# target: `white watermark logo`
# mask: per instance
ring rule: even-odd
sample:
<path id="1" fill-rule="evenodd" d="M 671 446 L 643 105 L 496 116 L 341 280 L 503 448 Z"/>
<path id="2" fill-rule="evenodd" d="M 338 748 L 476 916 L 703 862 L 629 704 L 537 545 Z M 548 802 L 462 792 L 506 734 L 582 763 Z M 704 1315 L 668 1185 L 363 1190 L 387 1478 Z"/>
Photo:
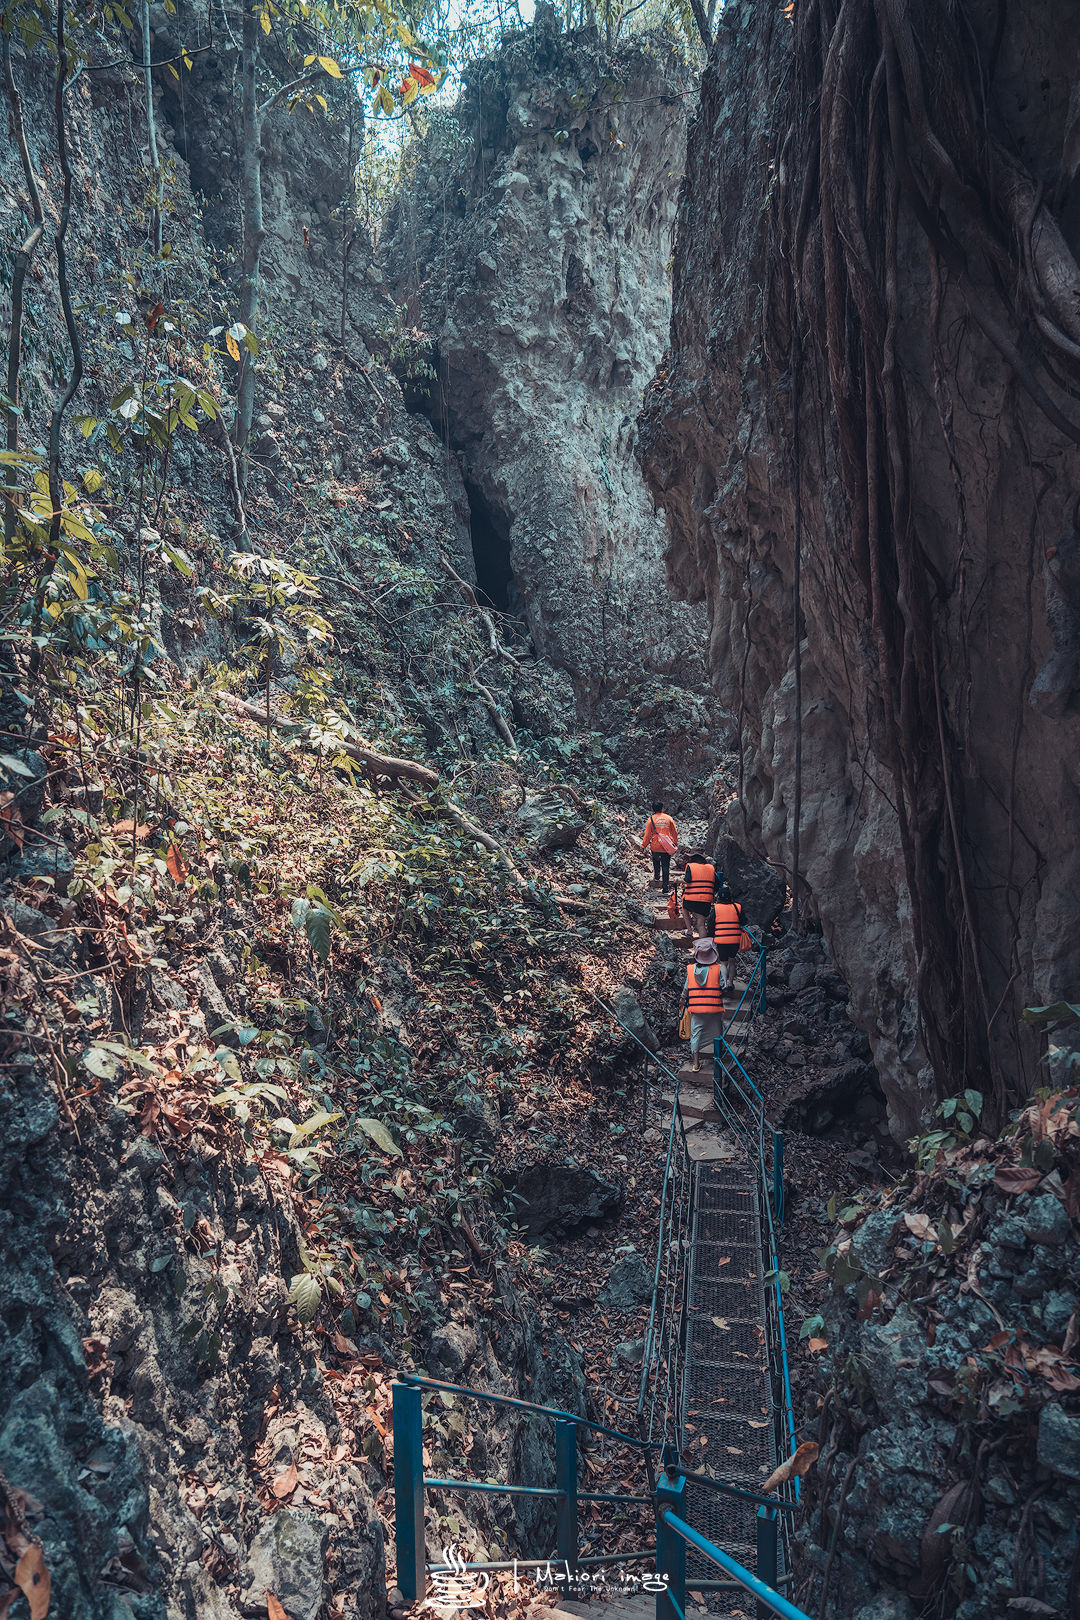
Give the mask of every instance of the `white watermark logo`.
<path id="1" fill-rule="evenodd" d="M 511 1566 L 513 1593 L 519 1596 L 524 1582 L 543 1588 L 566 1588 L 570 1597 L 580 1600 L 613 1593 L 626 1597 L 637 1593 L 662 1594 L 668 1590 L 669 1574 L 654 1571 L 636 1572 L 623 1567 L 571 1568 L 567 1562 L 549 1559 L 538 1565 L 514 1560 Z M 486 1570 L 469 1568 L 468 1560 L 456 1544 L 451 1543 L 442 1550 L 445 1567 L 430 1571 L 431 1591 L 423 1607 L 458 1610 L 484 1607 L 491 1574 Z"/>

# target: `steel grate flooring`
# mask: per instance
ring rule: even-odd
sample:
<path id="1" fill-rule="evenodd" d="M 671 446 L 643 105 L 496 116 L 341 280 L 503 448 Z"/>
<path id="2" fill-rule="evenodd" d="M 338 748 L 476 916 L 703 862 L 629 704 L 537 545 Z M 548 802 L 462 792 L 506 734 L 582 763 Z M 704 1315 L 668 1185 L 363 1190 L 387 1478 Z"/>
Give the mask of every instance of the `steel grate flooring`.
<path id="1" fill-rule="evenodd" d="M 686 1367 L 683 1402 L 685 1425 L 684 1458 L 735 1485 L 756 1490 L 776 1465 L 773 1413 L 763 1327 L 765 1306 L 758 1206 L 754 1174 L 748 1163 L 735 1161 L 698 1166 L 693 1224 Z M 689 1485 L 687 1503 L 689 1523 L 753 1571 L 756 1564 L 756 1507 Z M 715 1614 L 751 1611 L 746 1593 L 705 1593 L 708 1609 Z M 692 1549 L 688 1549 L 688 1591 L 693 1591 L 693 1578 L 716 1579 L 720 1572 Z"/>

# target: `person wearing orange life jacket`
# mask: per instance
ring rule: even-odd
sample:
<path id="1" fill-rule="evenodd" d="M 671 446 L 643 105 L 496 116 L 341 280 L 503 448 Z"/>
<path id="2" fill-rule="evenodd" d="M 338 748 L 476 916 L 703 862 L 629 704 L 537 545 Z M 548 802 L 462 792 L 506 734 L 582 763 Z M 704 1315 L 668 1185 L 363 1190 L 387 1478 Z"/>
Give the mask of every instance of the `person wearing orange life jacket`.
<path id="1" fill-rule="evenodd" d="M 680 1008 L 680 1014 L 689 1006 L 691 1017 L 690 1049 L 693 1056 L 692 1072 L 700 1072 L 702 1047 L 708 1049 L 723 1032 L 724 1004 L 722 973 L 715 942 L 709 936 L 695 940 L 694 960 L 687 968 L 687 979 Z"/>
<path id="2" fill-rule="evenodd" d="M 670 861 L 678 845 L 678 832 L 674 820 L 663 811 L 663 803 L 659 801 L 652 804 L 652 811 L 643 834 L 641 845 L 643 851 L 648 849 L 652 856 L 654 879 L 662 879 L 662 892 L 667 895 L 669 888 Z"/>
<path id="3" fill-rule="evenodd" d="M 692 859 L 686 861 L 683 880 L 683 904 L 684 918 L 688 927 L 697 937 L 706 934 L 706 919 L 714 902 L 716 888 L 723 883 L 722 874 L 718 874 L 714 865 Z"/>
<path id="4" fill-rule="evenodd" d="M 729 889 L 723 885 L 718 890 L 717 900 L 706 919 L 706 934 L 714 939 L 722 969 L 724 989 L 734 988 L 736 975 L 736 961 L 743 932 L 742 907 L 734 901 Z"/>

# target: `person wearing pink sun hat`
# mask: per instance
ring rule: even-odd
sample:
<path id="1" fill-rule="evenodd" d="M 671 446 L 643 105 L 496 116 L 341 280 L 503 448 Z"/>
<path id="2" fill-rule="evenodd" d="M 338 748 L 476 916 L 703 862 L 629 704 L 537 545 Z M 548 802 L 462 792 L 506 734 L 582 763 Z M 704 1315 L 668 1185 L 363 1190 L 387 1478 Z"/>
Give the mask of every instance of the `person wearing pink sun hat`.
<path id="1" fill-rule="evenodd" d="M 693 1057 L 692 1072 L 701 1072 L 701 1049 L 709 1049 L 723 1031 L 724 1003 L 723 975 L 715 940 L 707 936 L 694 940 L 694 961 L 687 966 L 687 978 L 680 1007 L 680 1014 L 689 1006 L 691 1017 L 690 1049 Z"/>

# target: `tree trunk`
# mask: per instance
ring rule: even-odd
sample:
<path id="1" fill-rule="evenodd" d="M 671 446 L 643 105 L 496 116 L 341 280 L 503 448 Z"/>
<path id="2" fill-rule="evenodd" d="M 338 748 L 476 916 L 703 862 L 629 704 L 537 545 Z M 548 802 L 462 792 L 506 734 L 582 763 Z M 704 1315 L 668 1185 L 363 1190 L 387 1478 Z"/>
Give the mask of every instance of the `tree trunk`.
<path id="1" fill-rule="evenodd" d="M 19 250 L 13 267 L 11 297 L 11 313 L 7 377 L 7 394 L 9 405 L 7 412 L 6 448 L 9 453 L 18 450 L 18 395 L 20 368 L 23 307 L 23 289 L 26 272 L 44 233 L 44 218 L 38 189 L 31 165 L 26 141 L 21 99 L 11 71 L 9 35 L 2 33 L 3 70 L 12 112 L 12 119 L 35 223 Z M 4 519 L 5 540 L 10 542 L 14 535 L 15 520 L 14 494 L 17 487 L 16 469 L 11 465 L 7 470 L 8 497 L 5 502 Z"/>
<path id="2" fill-rule="evenodd" d="M 244 10 L 242 41 L 242 118 L 243 257 L 238 316 L 249 332 L 257 333 L 260 302 L 260 265 L 262 244 L 265 236 L 261 188 L 261 140 L 262 120 L 256 98 L 256 64 L 258 53 L 258 13 L 250 8 Z M 238 451 L 238 477 L 241 497 L 246 493 L 247 447 L 251 432 L 255 395 L 255 357 L 241 344 L 237 407 L 233 438 Z"/>
<path id="3" fill-rule="evenodd" d="M 154 176 L 155 200 L 151 218 L 151 227 L 154 252 L 160 258 L 162 243 L 162 180 L 160 160 L 157 146 L 151 70 L 149 0 L 144 0 L 142 11 L 142 42 L 146 95 L 149 161 Z"/>

